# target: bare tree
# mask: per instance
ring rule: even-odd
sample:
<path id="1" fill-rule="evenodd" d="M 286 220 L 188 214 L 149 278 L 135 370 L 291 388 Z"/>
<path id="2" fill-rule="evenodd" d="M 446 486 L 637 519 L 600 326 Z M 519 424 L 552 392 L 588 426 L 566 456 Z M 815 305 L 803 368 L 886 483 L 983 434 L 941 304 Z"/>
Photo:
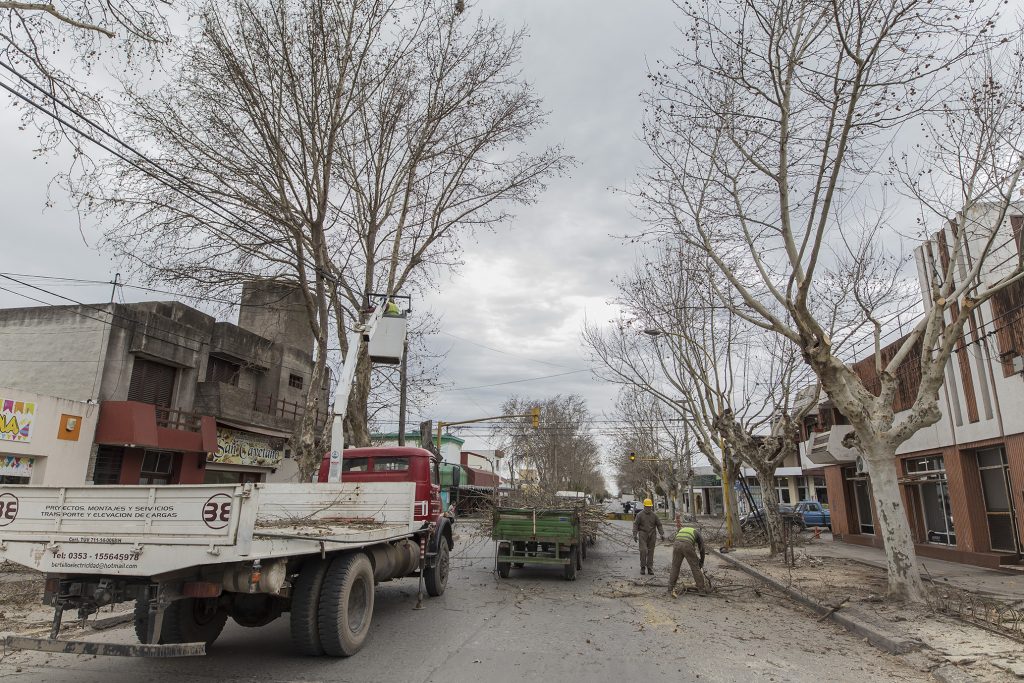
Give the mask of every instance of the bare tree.
<path id="1" fill-rule="evenodd" d="M 1002 33 L 997 3 L 984 3 L 965 12 L 961 2 L 941 0 L 867 1 L 723 0 L 702 4 L 677 3 L 686 20 L 687 49 L 678 51 L 673 64 L 656 72 L 644 136 L 654 159 L 636 189 L 637 204 L 654 226 L 673 233 L 703 251 L 727 280 L 718 297 L 737 315 L 796 344 L 835 406 L 850 420 L 871 481 L 887 557 L 890 596 L 920 599 L 922 587 L 911 532 L 900 498 L 895 453 L 915 432 L 940 420 L 937 395 L 950 354 L 978 305 L 1024 275 L 1020 255 L 1001 265 L 1007 214 L 1024 168 L 1024 110 L 1021 99 L 1022 52 L 1014 42 L 1019 26 Z M 878 295 L 870 274 L 879 255 L 856 244 L 846 250 L 842 237 L 864 223 L 880 223 L 875 248 L 901 240 L 888 223 L 878 189 L 903 176 L 905 191 L 918 200 L 924 227 L 938 225 L 950 258 L 928 259 L 926 312 L 894 353 L 884 355 L 875 342 L 875 380 L 866 383 L 844 360 L 841 336 L 866 326 L 877 340 L 904 303 Z M 899 368 L 906 360 L 919 367 L 921 379 L 908 409 L 897 415 L 894 406 Z M 832 289 L 851 274 L 859 277 L 841 286 L 852 295 L 838 303 L 850 317 L 837 329 L 822 317 L 823 301 L 837 302 Z M 873 192 L 876 200 L 858 201 L 865 191 Z M 960 273 L 961 253 L 969 264 Z"/>
<path id="2" fill-rule="evenodd" d="M 26 98 L 36 101 L 45 109 L 66 116 L 66 112 L 52 103 L 46 96 L 51 95 L 81 114 L 101 118 L 109 113 L 100 88 L 87 85 L 86 80 L 106 58 L 120 70 L 130 70 L 157 59 L 172 37 L 167 18 L 174 8 L 168 0 L 66 0 L 62 1 L 0 0 L 0 65 L 16 91 Z M 40 133 L 43 148 L 50 149 L 63 138 L 78 143 L 78 135 L 24 101 L 15 99 L 15 105 L 21 105 L 25 122 L 35 124 Z"/>
<path id="3" fill-rule="evenodd" d="M 114 160 L 77 186 L 83 208 L 99 211 L 114 221 L 106 243 L 148 276 L 199 293 L 234 290 L 240 282 L 258 276 L 293 283 L 304 296 L 316 346 L 316 365 L 301 433 L 303 475 L 320 463 L 313 422 L 330 342 L 336 338 L 346 353 L 348 330 L 367 316 L 369 295 L 415 290 L 458 262 L 458 235 L 506 220 L 509 205 L 531 201 L 548 175 L 562 171 L 570 161 L 555 148 L 535 155 L 515 151 L 544 119 L 537 99 L 515 73 L 521 36 L 483 18 L 471 25 L 438 3 L 340 0 L 236 0 L 204 9 L 199 36 L 185 52 L 180 73 L 172 83 L 151 93 L 128 88 L 128 138 L 155 162 Z M 348 443 L 367 446 L 370 364 L 364 349 L 346 419 Z"/>
<path id="4" fill-rule="evenodd" d="M 505 415 L 528 414 L 532 407 L 541 407 L 541 428 L 534 429 L 527 418 L 514 420 L 495 427 L 494 435 L 505 455 L 510 472 L 514 476 L 513 468 L 527 468 L 536 470 L 540 489 L 552 493 L 559 490 L 574 490 L 595 493 L 606 489 L 600 469 L 600 449 L 590 430 L 591 416 L 584 399 L 580 395 L 570 394 L 556 396 L 540 400 L 512 396 L 503 405 L 501 411 Z"/>
<path id="5" fill-rule="evenodd" d="M 370 291 L 415 293 L 431 283 L 431 277 L 460 265 L 459 241 L 476 230 L 494 228 L 510 219 L 510 207 L 533 202 L 547 177 L 564 172 L 571 163 L 559 148 L 547 148 L 536 154 L 522 150 L 524 141 L 545 121 L 540 101 L 517 73 L 523 32 L 509 33 L 501 23 L 481 17 L 472 23 L 461 13 L 440 9 L 423 17 L 422 35 L 401 67 L 376 76 L 380 86 L 344 130 L 343 154 L 336 172 L 348 195 L 341 214 L 349 233 L 332 249 L 333 273 L 339 284 L 335 307 L 341 329 L 345 320 L 358 320 L 364 315 L 363 296 Z M 347 413 L 347 431 L 355 445 L 368 443 L 366 404 L 370 388 L 370 364 L 363 353 Z"/>

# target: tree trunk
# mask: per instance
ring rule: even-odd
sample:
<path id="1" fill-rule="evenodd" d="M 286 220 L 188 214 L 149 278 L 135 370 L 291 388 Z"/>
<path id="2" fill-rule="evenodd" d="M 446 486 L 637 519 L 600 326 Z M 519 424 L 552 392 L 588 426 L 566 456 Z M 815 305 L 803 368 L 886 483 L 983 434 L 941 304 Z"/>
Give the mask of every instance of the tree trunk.
<path id="1" fill-rule="evenodd" d="M 890 598 L 918 601 L 923 599 L 924 590 L 918 565 L 913 537 L 903 504 L 898 481 L 898 462 L 895 455 L 895 449 L 882 444 L 866 444 L 864 439 L 860 439 L 860 446 L 870 477 L 872 494 L 874 499 L 880 535 L 884 543 L 888 572 L 888 594 Z"/>
<path id="2" fill-rule="evenodd" d="M 321 442 L 322 434 L 317 434 L 316 423 L 317 410 L 327 407 L 320 405 L 326 368 L 327 343 L 325 339 L 318 339 L 316 356 L 308 387 L 305 405 L 301 421 L 295 436 L 295 456 L 300 482 L 309 482 L 321 464 L 324 450 Z"/>
<path id="3" fill-rule="evenodd" d="M 363 348 L 359 352 L 354 384 L 349 398 L 345 420 L 345 427 L 348 438 L 348 444 L 354 447 L 366 447 L 371 445 L 368 423 L 368 410 L 367 406 L 370 391 L 371 367 L 367 350 Z"/>
<path id="4" fill-rule="evenodd" d="M 766 527 L 771 556 L 774 556 L 784 550 L 782 540 L 782 521 L 779 511 L 778 493 L 775 484 L 774 467 L 769 470 L 762 468 L 754 468 L 761 489 L 763 517 Z"/>

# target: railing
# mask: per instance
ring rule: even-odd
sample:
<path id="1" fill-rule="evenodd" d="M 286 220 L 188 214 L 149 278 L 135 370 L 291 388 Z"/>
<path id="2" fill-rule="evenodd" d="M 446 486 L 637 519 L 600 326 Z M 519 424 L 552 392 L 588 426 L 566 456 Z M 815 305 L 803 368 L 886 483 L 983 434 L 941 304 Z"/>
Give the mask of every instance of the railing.
<path id="1" fill-rule="evenodd" d="M 187 412 L 162 406 L 155 406 L 156 418 L 156 423 L 158 427 L 188 431 L 197 433 L 201 431 L 201 415 L 191 412 Z"/>
<path id="2" fill-rule="evenodd" d="M 253 401 L 253 411 L 296 421 L 303 417 L 306 411 L 305 403 L 294 402 L 275 398 L 269 395 L 254 394 Z M 316 410 L 315 424 L 322 424 L 327 415 L 324 411 Z"/>

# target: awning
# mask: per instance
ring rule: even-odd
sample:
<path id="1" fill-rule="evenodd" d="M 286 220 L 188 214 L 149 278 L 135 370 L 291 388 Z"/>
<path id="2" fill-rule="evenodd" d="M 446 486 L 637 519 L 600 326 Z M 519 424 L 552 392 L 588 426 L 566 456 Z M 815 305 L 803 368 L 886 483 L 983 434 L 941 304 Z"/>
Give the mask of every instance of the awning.
<path id="1" fill-rule="evenodd" d="M 216 420 L 217 424 L 240 430 L 273 437 L 287 439 L 293 436 L 291 432 L 262 427 L 257 427 L 243 423 L 217 418 Z"/>

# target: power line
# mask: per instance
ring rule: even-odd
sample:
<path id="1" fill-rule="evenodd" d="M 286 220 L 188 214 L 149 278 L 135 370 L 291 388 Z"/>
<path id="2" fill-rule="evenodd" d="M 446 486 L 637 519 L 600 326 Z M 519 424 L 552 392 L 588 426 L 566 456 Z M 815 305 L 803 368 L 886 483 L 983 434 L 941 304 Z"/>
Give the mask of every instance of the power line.
<path id="1" fill-rule="evenodd" d="M 460 387 L 447 390 L 449 391 L 461 391 L 499 386 L 536 381 L 553 378 L 585 372 L 592 372 L 588 369 L 582 369 L 566 372 L 530 378 L 502 382 L 490 384 L 466 387 Z"/>
<path id="2" fill-rule="evenodd" d="M 498 353 L 528 360 L 533 362 L 566 369 L 569 370 L 588 371 L 547 361 L 532 358 L 523 354 L 519 354 L 489 346 L 446 331 L 441 331 L 440 334 L 446 335 L 470 344 Z"/>

